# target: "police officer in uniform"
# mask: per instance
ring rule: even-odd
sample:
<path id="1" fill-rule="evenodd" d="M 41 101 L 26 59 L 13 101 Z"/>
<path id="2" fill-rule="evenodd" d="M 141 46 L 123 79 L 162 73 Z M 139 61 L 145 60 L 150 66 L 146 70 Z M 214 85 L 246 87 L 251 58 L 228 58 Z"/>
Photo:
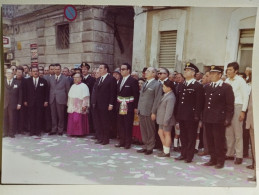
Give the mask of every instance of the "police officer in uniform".
<path id="1" fill-rule="evenodd" d="M 224 150 L 225 142 L 225 132 L 226 126 L 230 125 L 233 116 L 234 110 L 234 94 L 231 85 L 225 83 L 220 79 L 224 71 L 220 68 L 215 66 L 211 66 L 210 75 L 211 80 L 211 84 L 204 86 L 205 94 L 205 101 L 203 113 L 203 122 L 205 126 L 209 153 L 211 157 L 209 162 L 208 162 L 203 165 L 208 166 L 215 166 L 215 168 L 219 169 L 224 167 L 225 155 L 225 148 Z"/>
<path id="2" fill-rule="evenodd" d="M 195 152 L 195 146 L 197 134 L 197 130 L 203 106 L 204 94 L 202 85 L 195 80 L 195 74 L 200 71 L 195 65 L 191 63 L 187 63 L 185 67 L 184 72 L 185 82 L 179 84 L 177 96 L 177 111 L 176 118 L 179 123 L 181 132 L 180 137 L 182 146 L 181 149 L 181 155 L 175 159 L 178 160 L 185 160 L 186 163 L 191 163 Z"/>

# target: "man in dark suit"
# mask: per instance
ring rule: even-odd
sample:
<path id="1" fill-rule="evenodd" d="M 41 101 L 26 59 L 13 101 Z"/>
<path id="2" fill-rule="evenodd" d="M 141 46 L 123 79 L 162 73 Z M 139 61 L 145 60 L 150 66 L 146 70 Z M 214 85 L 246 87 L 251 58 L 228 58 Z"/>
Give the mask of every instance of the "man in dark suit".
<path id="1" fill-rule="evenodd" d="M 234 94 L 231 85 L 224 83 L 221 78 L 223 71 L 220 67 L 211 66 L 210 75 L 211 80 L 211 84 L 204 86 L 205 94 L 205 101 L 203 113 L 203 122 L 205 126 L 206 130 L 206 134 L 209 152 L 210 156 L 211 156 L 210 161 L 204 164 L 206 166 L 211 166 L 215 165 L 215 168 L 219 169 L 224 167 L 225 155 L 225 148 L 224 150 L 225 142 L 225 132 L 226 126 L 230 125 L 234 112 Z"/>
<path id="2" fill-rule="evenodd" d="M 70 88 L 70 84 L 69 80 L 65 76 L 61 74 L 61 65 L 59 64 L 55 64 L 55 75 L 51 76 L 49 79 L 50 90 L 49 97 L 49 101 L 51 110 L 52 124 L 52 129 L 49 135 L 53 135 L 57 133 L 57 131 L 59 135 L 63 135 L 64 128 L 65 124 L 64 116 L 66 111 L 65 108 L 67 104 L 68 94 Z"/>
<path id="3" fill-rule="evenodd" d="M 24 95 L 24 105 L 28 107 L 29 116 L 30 128 L 30 133 L 31 137 L 33 135 L 40 136 L 43 126 L 43 120 L 42 120 L 44 116 L 44 109 L 48 104 L 48 85 L 46 80 L 42 78 L 39 77 L 39 71 L 37 67 L 32 67 L 32 77 L 28 78 L 27 82 L 26 83 Z"/>
<path id="4" fill-rule="evenodd" d="M 103 63 L 99 66 L 99 70 L 100 76 L 96 81 L 94 88 L 95 92 L 95 95 L 92 101 L 93 101 L 93 105 L 95 110 L 96 119 L 95 119 L 97 127 L 96 128 L 97 131 L 96 134 L 98 140 L 94 143 L 105 145 L 109 143 L 109 135 L 111 124 L 111 118 L 112 110 L 114 109 L 116 98 L 116 79 L 110 75 L 108 74 L 109 68 L 107 64 Z"/>
<path id="5" fill-rule="evenodd" d="M 27 126 L 26 122 L 28 123 L 27 111 L 26 113 L 25 111 L 25 107 L 22 103 L 20 111 L 19 109 L 18 111 L 17 120 L 17 128 L 14 129 L 16 129 L 18 134 L 23 134 L 28 128 L 28 124 Z M 18 66 L 16 72 L 16 76 L 15 80 L 21 85 L 22 91 L 24 91 L 25 83 L 26 79 L 23 76 L 23 72 L 24 70 L 22 66 Z M 22 102 L 24 102 L 23 100 Z"/>
<path id="6" fill-rule="evenodd" d="M 197 134 L 197 130 L 203 106 L 203 101 L 204 97 L 203 88 L 201 84 L 196 81 L 195 76 L 196 73 L 200 71 L 198 69 L 193 63 L 187 63 L 185 67 L 184 72 L 185 82 L 179 84 L 177 96 L 177 113 L 176 117 L 179 122 L 180 130 L 180 137 L 182 146 L 181 149 L 181 155 L 175 159 L 178 160 L 185 160 L 186 164 L 192 162 L 195 150 L 195 146 Z"/>
<path id="7" fill-rule="evenodd" d="M 117 86 L 117 108 L 116 108 L 118 116 L 117 121 L 118 119 L 118 126 L 120 138 L 120 140 L 119 144 L 114 145 L 117 147 L 123 147 L 128 150 L 131 146 L 132 138 L 132 132 L 134 117 L 134 112 L 137 113 L 137 109 L 139 96 L 139 90 L 138 81 L 132 77 L 130 76 L 131 72 L 131 66 L 127 63 L 125 63 L 121 65 L 121 74 L 123 78 L 121 79 L 120 80 Z"/>
<path id="8" fill-rule="evenodd" d="M 86 84 L 88 86 L 90 94 L 90 98 L 91 97 L 93 89 L 94 84 L 96 79 L 89 74 L 88 75 L 89 68 L 90 70 L 90 65 L 85 62 L 82 62 L 80 67 L 81 67 L 83 77 L 82 82 Z M 89 125 L 90 133 L 94 133 L 93 120 L 93 118 L 92 113 L 90 108 L 89 111 L 88 115 Z"/>
<path id="9" fill-rule="evenodd" d="M 9 136 L 10 137 L 14 138 L 16 129 L 15 130 L 17 119 L 17 110 L 20 110 L 22 102 L 22 90 L 21 85 L 18 81 L 13 78 L 14 77 L 14 73 L 11 69 L 7 69 L 6 72 L 6 77 L 4 81 L 4 87 L 5 85 L 4 94 L 4 132 L 3 137 Z"/>

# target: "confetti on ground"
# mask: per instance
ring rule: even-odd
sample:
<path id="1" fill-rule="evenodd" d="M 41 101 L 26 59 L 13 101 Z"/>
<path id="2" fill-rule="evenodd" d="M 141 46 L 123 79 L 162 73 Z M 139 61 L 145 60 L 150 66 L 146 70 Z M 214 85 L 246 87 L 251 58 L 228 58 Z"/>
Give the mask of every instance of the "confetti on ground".
<path id="1" fill-rule="evenodd" d="M 222 179 L 225 177 L 218 175 L 214 175 L 214 176 L 219 178 Z"/>
<path id="2" fill-rule="evenodd" d="M 39 156 L 46 157 L 50 157 L 52 155 L 48 153 L 42 153 L 40 154 L 36 154 Z"/>
<path id="3" fill-rule="evenodd" d="M 174 166 L 173 168 L 175 169 L 182 170 L 182 168 Z"/>
<path id="4" fill-rule="evenodd" d="M 156 161 L 155 163 L 159 164 L 160 165 L 169 165 L 169 163 L 161 162 Z"/>

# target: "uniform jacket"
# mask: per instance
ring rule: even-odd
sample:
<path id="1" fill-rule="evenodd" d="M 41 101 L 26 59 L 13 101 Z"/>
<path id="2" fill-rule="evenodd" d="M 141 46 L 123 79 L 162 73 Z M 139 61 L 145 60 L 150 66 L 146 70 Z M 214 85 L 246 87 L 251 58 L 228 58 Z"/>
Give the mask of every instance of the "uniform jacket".
<path id="1" fill-rule="evenodd" d="M 140 95 L 138 105 L 138 113 L 144 116 L 151 116 L 151 114 L 156 114 L 157 112 L 158 101 L 161 99 L 162 93 L 162 86 L 157 80 L 153 80 L 152 82 L 148 84 L 146 88 L 144 89 L 145 84 L 144 83 L 140 91 Z"/>
<path id="2" fill-rule="evenodd" d="M 7 82 L 7 78 L 5 78 L 4 81 L 4 109 L 5 109 L 9 106 L 11 106 L 11 109 L 17 109 L 17 104 L 22 105 L 22 90 L 21 83 L 14 79 L 13 79 L 10 87 Z"/>
<path id="3" fill-rule="evenodd" d="M 113 105 L 115 110 L 116 96 L 116 87 L 117 85 L 116 80 L 113 76 L 109 75 L 108 74 L 99 86 L 99 84 L 101 77 L 98 78 L 95 83 L 94 88 L 94 93 L 95 93 L 92 99 L 91 99 L 93 103 L 92 103 L 94 107 L 95 107 L 102 110 L 108 110 L 108 106 L 111 105 Z"/>
<path id="4" fill-rule="evenodd" d="M 67 104 L 68 97 L 68 93 L 70 88 L 70 83 L 68 78 L 61 74 L 59 79 L 56 83 L 55 76 L 55 75 L 49 77 L 49 85 L 50 90 L 49 95 L 49 103 L 52 104 L 54 100 L 54 98 L 56 99 L 56 103 L 61 104 Z"/>
<path id="5" fill-rule="evenodd" d="M 231 121 L 233 116 L 234 110 L 234 103 L 235 99 L 234 98 L 234 94 L 231 85 L 230 85 L 223 82 L 222 83 L 218 85 L 219 86 L 213 88 L 211 85 L 207 85 L 204 87 L 205 93 L 205 101 L 203 113 L 203 122 L 206 123 L 224 123 L 226 119 L 229 123 Z"/>
<path id="6" fill-rule="evenodd" d="M 88 79 L 83 78 L 82 82 L 86 84 L 88 87 L 90 92 L 90 96 L 92 94 L 94 83 L 95 85 L 95 81 L 96 79 L 90 75 L 86 78 Z"/>
<path id="7" fill-rule="evenodd" d="M 48 86 L 47 82 L 44 78 L 40 78 L 40 76 L 38 82 L 36 89 L 33 82 L 33 77 L 29 77 L 31 78 L 26 79 L 26 81 L 24 89 L 24 96 L 23 99 L 25 100 L 23 101 L 28 103 L 28 107 L 36 106 L 39 107 L 44 107 L 44 102 L 48 102 L 49 96 L 48 90 Z"/>
<path id="8" fill-rule="evenodd" d="M 128 111 L 134 111 L 135 108 L 136 110 L 138 106 L 139 96 L 139 88 L 138 81 L 130 76 L 128 78 L 122 87 L 122 88 L 120 91 L 120 87 L 122 80 L 121 78 L 117 86 L 117 96 L 126 97 L 128 97 L 133 96 L 134 98 L 133 102 L 129 102 L 127 105 L 128 107 Z M 117 100 L 117 110 L 119 110 L 120 103 Z"/>
<path id="9" fill-rule="evenodd" d="M 173 92 L 169 92 L 167 95 L 162 97 L 158 104 L 157 114 L 156 118 L 157 124 L 161 125 L 172 126 L 175 124 L 175 118 L 173 113 L 176 100 L 175 96 Z"/>
<path id="10" fill-rule="evenodd" d="M 184 81 L 184 83 L 179 83 L 177 95 L 177 112 L 176 116 L 177 120 L 192 121 L 196 121 L 200 119 L 202 110 L 203 109 L 204 99 L 204 94 L 202 85 L 196 81 L 195 81 L 186 86 Z"/>

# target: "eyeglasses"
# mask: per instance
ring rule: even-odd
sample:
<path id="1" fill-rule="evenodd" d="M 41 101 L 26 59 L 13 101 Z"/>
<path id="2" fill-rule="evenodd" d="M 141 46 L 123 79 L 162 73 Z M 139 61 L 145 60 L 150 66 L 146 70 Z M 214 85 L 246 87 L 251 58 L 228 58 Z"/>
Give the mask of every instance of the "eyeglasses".
<path id="1" fill-rule="evenodd" d="M 160 73 L 162 72 L 158 73 L 158 75 L 165 74 L 167 73 L 162 73 L 164 72 Z"/>
<path id="2" fill-rule="evenodd" d="M 123 69 L 119 69 L 122 71 L 127 70 L 126 68 L 121 68 Z"/>

